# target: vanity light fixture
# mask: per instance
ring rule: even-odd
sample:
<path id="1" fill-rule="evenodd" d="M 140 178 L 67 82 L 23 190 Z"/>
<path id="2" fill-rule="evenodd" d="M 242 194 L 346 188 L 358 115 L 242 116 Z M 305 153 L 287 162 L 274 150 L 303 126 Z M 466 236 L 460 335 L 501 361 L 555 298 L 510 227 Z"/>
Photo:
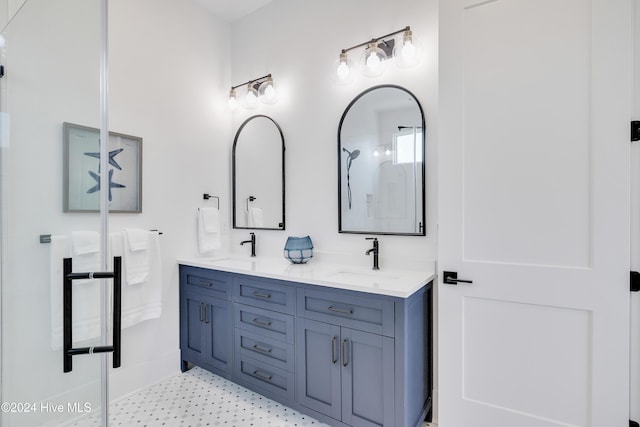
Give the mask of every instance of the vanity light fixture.
<path id="1" fill-rule="evenodd" d="M 393 56 L 398 67 L 403 68 L 413 67 L 419 63 L 421 50 L 419 44 L 414 38 L 410 27 L 408 26 L 402 29 L 341 50 L 336 68 L 337 82 L 344 84 L 349 83 L 353 80 L 354 74 L 354 65 L 349 59 L 347 53 L 360 47 L 367 46 L 362 55 L 360 61 L 360 65 L 362 74 L 368 77 L 377 77 L 383 74 L 386 65 L 386 61 Z M 395 39 L 390 37 L 403 33 L 402 41 L 397 44 Z"/>
<path id="2" fill-rule="evenodd" d="M 278 99 L 277 89 L 273 82 L 272 74 L 269 74 L 262 77 L 245 82 L 231 87 L 229 94 L 228 105 L 231 111 L 236 109 L 241 105 L 248 109 L 252 109 L 256 108 L 258 104 L 258 100 L 265 104 L 275 104 Z M 236 90 L 246 85 L 246 92 L 241 103 Z"/>

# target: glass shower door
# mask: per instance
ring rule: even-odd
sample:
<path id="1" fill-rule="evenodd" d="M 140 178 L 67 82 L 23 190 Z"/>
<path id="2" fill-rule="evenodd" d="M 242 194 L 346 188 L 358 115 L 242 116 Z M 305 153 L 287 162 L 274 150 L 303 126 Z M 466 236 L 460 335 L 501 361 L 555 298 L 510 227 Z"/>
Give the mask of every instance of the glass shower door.
<path id="1" fill-rule="evenodd" d="M 106 271 L 104 251 L 107 219 L 104 209 L 88 203 L 90 212 L 66 212 L 69 195 L 88 199 L 99 197 L 102 180 L 100 158 L 90 154 L 98 151 L 95 142 L 88 141 L 86 150 L 72 160 L 63 131 L 63 122 L 99 129 L 103 121 L 101 99 L 101 0 L 0 0 L 2 37 L 0 62 L 4 67 L 4 77 L 0 78 L 0 131 L 1 295 L 1 398 L 0 425 L 7 427 L 51 426 L 72 423 L 84 417 L 91 417 L 102 423 L 102 404 L 105 400 L 107 362 L 112 357 L 99 354 L 73 356 L 71 372 L 63 372 L 63 258 L 72 258 L 75 271 Z M 94 280 L 73 281 L 73 347 L 92 347 L 111 342 L 107 322 L 110 292 L 102 290 L 113 285 L 110 281 Z M 69 173 L 77 160 L 86 170 L 79 175 Z"/>

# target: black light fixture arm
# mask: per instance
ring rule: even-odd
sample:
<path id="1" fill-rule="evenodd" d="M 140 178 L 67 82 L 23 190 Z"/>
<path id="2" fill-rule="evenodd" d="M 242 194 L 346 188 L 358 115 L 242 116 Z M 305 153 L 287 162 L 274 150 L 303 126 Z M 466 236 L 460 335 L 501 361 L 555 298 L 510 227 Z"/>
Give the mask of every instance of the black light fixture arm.
<path id="1" fill-rule="evenodd" d="M 385 35 L 377 37 L 365 42 L 355 45 L 351 47 L 347 48 L 341 50 L 341 53 L 347 53 L 347 52 L 357 48 L 369 45 L 371 43 L 376 43 L 381 40 L 394 35 L 408 31 L 411 31 L 410 26 L 406 26 L 406 27 L 400 30 L 395 31 Z"/>
<path id="2" fill-rule="evenodd" d="M 257 83 L 272 77 L 271 73 L 256 79 L 249 80 L 245 82 L 238 85 L 232 86 L 231 89 L 233 90 L 246 85 L 251 84 Z"/>

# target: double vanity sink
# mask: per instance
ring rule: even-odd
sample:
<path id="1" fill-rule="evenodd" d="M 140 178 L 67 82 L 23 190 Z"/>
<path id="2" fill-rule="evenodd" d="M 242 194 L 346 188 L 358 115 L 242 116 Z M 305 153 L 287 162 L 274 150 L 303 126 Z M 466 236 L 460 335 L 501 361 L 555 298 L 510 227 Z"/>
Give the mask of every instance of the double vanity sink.
<path id="1" fill-rule="evenodd" d="M 388 270 L 374 270 L 361 267 L 351 267 L 339 264 L 311 261 L 306 264 L 293 264 L 283 258 L 265 257 L 219 256 L 221 257 L 200 258 L 180 260 L 179 264 L 249 275 L 310 284 L 334 288 L 358 291 L 404 298 L 408 297 L 434 279 L 436 274 L 432 271 Z"/>
<path id="2" fill-rule="evenodd" d="M 333 426 L 372 426 L 415 427 L 431 417 L 433 340 L 432 335 L 432 286 L 435 273 L 404 270 L 374 270 L 312 260 L 307 264 L 292 264 L 283 258 L 222 256 L 180 260 L 180 338 L 182 370 L 197 365 Z"/>

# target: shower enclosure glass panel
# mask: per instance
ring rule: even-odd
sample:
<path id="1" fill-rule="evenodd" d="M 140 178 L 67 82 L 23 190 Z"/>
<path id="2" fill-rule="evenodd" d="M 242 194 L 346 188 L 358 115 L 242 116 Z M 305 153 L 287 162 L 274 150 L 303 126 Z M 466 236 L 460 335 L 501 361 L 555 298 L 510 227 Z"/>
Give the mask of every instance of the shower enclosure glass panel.
<path id="1" fill-rule="evenodd" d="M 73 256 L 75 271 L 103 271 L 102 243 L 106 220 L 106 213 L 63 213 L 63 122 L 69 122 L 97 128 L 101 127 L 100 81 L 101 59 L 101 0 L 0 0 L 0 27 L 2 31 L 0 64 L 4 66 L 5 75 L 0 80 L 0 135 L 1 291 L 1 400 L 0 423 L 3 427 L 59 425 L 88 414 L 99 417 L 104 397 L 102 375 L 105 364 L 102 354 L 73 356 L 73 371 L 63 373 L 62 326 L 62 257 Z M 94 281 L 74 282 L 73 319 L 74 347 L 100 345 L 111 340 L 105 333 L 105 296 L 101 288 L 112 284 Z M 100 175 L 99 159 L 89 158 L 91 170 Z M 52 243 L 41 243 L 41 235 L 52 235 Z M 78 231 L 91 232 L 74 235 Z"/>

